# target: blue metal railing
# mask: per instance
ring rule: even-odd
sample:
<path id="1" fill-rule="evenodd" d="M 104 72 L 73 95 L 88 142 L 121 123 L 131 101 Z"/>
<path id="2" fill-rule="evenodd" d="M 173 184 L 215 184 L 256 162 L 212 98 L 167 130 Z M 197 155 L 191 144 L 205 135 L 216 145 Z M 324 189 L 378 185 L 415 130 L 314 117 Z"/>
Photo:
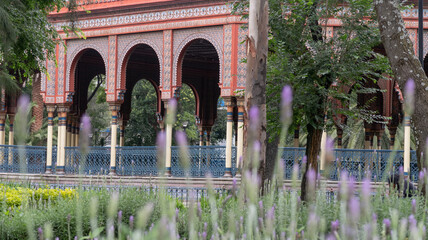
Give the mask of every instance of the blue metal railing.
<path id="1" fill-rule="evenodd" d="M 389 161 L 392 161 L 392 171 L 398 172 L 400 166 L 403 166 L 404 162 L 404 151 L 380 150 L 350 149 L 335 149 L 334 152 L 335 161 L 328 170 L 330 179 L 334 180 L 338 180 L 340 173 L 344 171 L 358 179 L 362 178 L 370 172 L 372 181 L 380 181 L 384 176 L 390 172 L 387 168 Z M 305 148 L 283 148 L 282 158 L 284 162 L 285 179 L 290 179 L 292 175 L 293 165 L 296 163 L 299 167 L 299 177 L 301 177 L 302 160 L 305 154 Z M 410 174 L 410 179 L 417 182 L 418 176 L 418 171 L 416 155 L 416 151 L 411 151 Z"/>
<path id="2" fill-rule="evenodd" d="M 392 161 L 392 171 L 398 172 L 399 167 L 403 165 L 403 151 L 347 149 L 334 149 L 334 160 L 328 172 L 330 179 L 337 180 L 341 172 L 345 171 L 349 174 L 359 179 L 365 176 L 370 172 L 372 181 L 381 180 L 386 172 L 388 175 L 391 170 L 387 169 L 389 162 Z M 225 172 L 225 146 L 188 146 L 189 169 L 185 169 L 182 164 L 179 147 L 172 147 L 171 170 L 173 176 L 205 177 L 209 173 L 214 177 L 222 177 Z M 46 147 L 0 145 L 0 172 L 44 173 L 46 169 Z M 116 174 L 131 176 L 156 176 L 158 172 L 156 147 L 117 147 L 116 166 Z M 108 174 L 110 169 L 110 147 L 91 147 L 88 154 L 84 157 L 78 147 L 65 147 L 65 174 L 78 174 L 80 167 L 85 174 Z M 293 167 L 295 163 L 299 168 L 299 177 L 301 177 L 303 167 L 302 160 L 305 154 L 305 148 L 283 148 L 284 174 L 286 179 L 291 179 Z M 416 156 L 416 151 L 411 151 L 410 176 L 411 180 L 418 181 L 418 170 Z M 236 161 L 236 148 L 232 150 L 232 173 L 237 174 Z M 51 170 L 55 173 L 57 151 L 55 146 L 52 153 L 53 161 Z"/>
<path id="3" fill-rule="evenodd" d="M 82 168 L 82 173 L 91 175 L 104 174 L 108 174 L 110 169 L 110 147 L 90 147 L 89 151 L 86 155 L 82 154 L 79 147 L 65 147 L 65 174 L 77 174 Z"/>
<path id="4" fill-rule="evenodd" d="M 156 147 L 152 146 L 140 146 L 136 147 L 117 147 L 116 164 L 116 170 L 117 174 L 122 175 L 126 175 L 151 176 L 155 176 L 158 174 L 157 157 L 157 152 Z"/>
<path id="5" fill-rule="evenodd" d="M 44 173 L 46 168 L 46 147 L 28 146 L 6 145 L 0 145 L 0 172 L 26 173 Z"/>
<path id="6" fill-rule="evenodd" d="M 180 157 L 180 149 L 177 147 L 172 147 L 171 168 L 171 172 L 173 176 L 182 176 L 203 177 L 210 173 L 214 177 L 220 177 L 224 175 L 226 170 L 225 163 L 225 146 L 189 146 L 188 149 L 190 165 L 189 169 L 185 169 L 181 166 L 183 166 L 182 160 Z"/>

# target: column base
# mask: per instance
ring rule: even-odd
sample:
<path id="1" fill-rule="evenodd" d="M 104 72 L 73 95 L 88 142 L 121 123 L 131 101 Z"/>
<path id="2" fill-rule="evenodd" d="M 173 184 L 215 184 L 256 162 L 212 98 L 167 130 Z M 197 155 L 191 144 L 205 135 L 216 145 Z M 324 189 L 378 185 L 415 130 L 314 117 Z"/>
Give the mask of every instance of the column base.
<path id="1" fill-rule="evenodd" d="M 52 174 L 52 167 L 51 166 L 47 166 L 46 169 L 45 174 Z"/>
<path id="2" fill-rule="evenodd" d="M 63 166 L 61 167 L 57 166 L 56 173 L 56 174 L 60 175 L 64 175 L 65 174 L 65 170 Z"/>
<path id="3" fill-rule="evenodd" d="M 225 178 L 232 178 L 233 176 L 232 177 L 232 172 L 230 170 L 226 170 L 224 175 L 222 176 Z"/>
<path id="4" fill-rule="evenodd" d="M 116 176 L 117 175 L 116 172 L 116 167 L 111 167 L 108 175 L 111 176 Z"/>
<path id="5" fill-rule="evenodd" d="M 172 177 L 171 168 L 169 167 L 170 168 L 166 168 L 164 175 L 166 177 Z"/>

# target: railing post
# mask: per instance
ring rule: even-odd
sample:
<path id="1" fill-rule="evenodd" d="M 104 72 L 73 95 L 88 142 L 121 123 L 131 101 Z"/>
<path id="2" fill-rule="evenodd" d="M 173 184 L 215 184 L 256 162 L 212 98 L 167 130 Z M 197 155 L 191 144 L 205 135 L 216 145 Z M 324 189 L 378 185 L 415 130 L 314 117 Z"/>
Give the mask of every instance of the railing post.
<path id="1" fill-rule="evenodd" d="M 47 153 L 46 160 L 47 158 L 46 165 L 46 173 L 48 174 L 52 172 L 52 161 L 53 141 L 53 122 L 55 106 L 53 105 L 47 105 L 48 119 L 48 133 L 47 140 Z"/>
<path id="2" fill-rule="evenodd" d="M 166 139 L 165 158 L 165 167 L 166 171 L 165 172 L 165 176 L 171 176 L 171 158 L 172 154 L 171 150 L 172 142 L 172 122 L 171 122 L 167 120 L 166 123 L 166 131 L 165 129 Z M 168 115 L 171 114 L 171 110 L 169 104 L 169 102 L 165 102 L 165 106 L 167 110 L 167 117 L 168 119 Z"/>
<path id="3" fill-rule="evenodd" d="M 0 145 L 5 145 L 5 126 L 6 112 L 1 112 L 0 115 Z"/>
<path id="4" fill-rule="evenodd" d="M 110 110 L 112 115 L 111 128 L 111 142 L 110 161 L 110 171 L 109 175 L 116 175 L 116 155 L 117 135 L 118 115 L 118 113 L 120 108 L 120 104 L 110 104 Z"/>
<path id="5" fill-rule="evenodd" d="M 409 115 L 405 113 L 404 122 L 404 168 L 404 173 L 405 177 L 408 177 L 410 170 L 410 140 L 410 117 Z"/>
<path id="6" fill-rule="evenodd" d="M 66 134 L 67 114 L 69 110 L 69 106 L 65 105 L 58 105 L 58 141 L 57 166 L 57 174 L 64 174 L 65 172 L 65 154 L 66 138 Z"/>
<path id="7" fill-rule="evenodd" d="M 240 166 L 243 166 L 243 163 L 239 161 L 243 161 L 242 157 L 243 157 L 244 140 L 243 136 L 244 129 L 244 109 L 245 111 L 244 103 L 244 99 L 243 97 L 239 97 L 237 98 L 238 112 L 238 123 L 237 130 L 237 143 L 236 166 L 237 170 Z"/>
<path id="8" fill-rule="evenodd" d="M 13 144 L 14 146 L 14 125 L 15 115 L 14 113 L 10 113 L 8 114 L 9 120 L 9 135 L 8 144 L 12 146 Z M 12 164 L 13 162 L 13 153 L 14 152 L 10 151 L 8 153 L 8 160 L 9 164 Z"/>
<path id="9" fill-rule="evenodd" d="M 231 177 L 232 175 L 232 171 L 231 173 L 232 167 L 232 139 L 233 119 L 233 107 L 231 99 L 231 97 L 224 97 L 224 100 L 227 107 L 227 112 L 226 141 L 226 168 L 225 172 L 224 177 Z"/>
<path id="10" fill-rule="evenodd" d="M 320 150 L 320 173 L 322 174 L 324 172 L 325 168 L 326 149 L 327 135 L 327 131 L 326 133 L 325 128 L 322 133 L 321 143 Z"/>

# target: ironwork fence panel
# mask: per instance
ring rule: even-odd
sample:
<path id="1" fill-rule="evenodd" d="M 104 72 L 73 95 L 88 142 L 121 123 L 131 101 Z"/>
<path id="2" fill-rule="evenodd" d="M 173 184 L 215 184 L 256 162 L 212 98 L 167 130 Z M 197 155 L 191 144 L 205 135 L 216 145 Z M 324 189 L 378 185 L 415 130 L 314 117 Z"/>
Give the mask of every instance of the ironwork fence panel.
<path id="1" fill-rule="evenodd" d="M 287 179 L 291 179 L 292 177 L 294 163 L 295 165 L 296 163 L 299 169 L 299 178 L 302 167 L 302 160 L 305 155 L 305 148 L 299 148 L 293 147 L 291 148 L 282 148 L 283 152 L 282 153 L 282 159 L 284 162 L 284 172 L 285 176 L 283 176 Z"/>
<path id="2" fill-rule="evenodd" d="M 26 173 L 44 173 L 46 168 L 46 147 L 30 146 L 6 145 L 0 145 L 0 171 L 3 172 Z"/>
<path id="3" fill-rule="evenodd" d="M 214 177 L 220 177 L 224 175 L 225 171 L 225 146 L 188 146 L 188 152 L 189 156 L 187 156 L 190 163 L 189 170 L 183 168 L 183 160 L 180 154 L 180 149 L 177 147 L 172 147 L 171 168 L 171 172 L 173 176 L 186 176 L 186 174 L 192 177 L 203 177 L 210 173 Z"/>
<path id="4" fill-rule="evenodd" d="M 75 174 L 79 173 L 79 169 L 82 168 L 82 173 L 90 175 L 105 174 L 109 174 L 110 164 L 110 147 L 90 147 L 87 155 L 82 154 L 79 147 L 65 147 L 65 174 Z"/>
<path id="5" fill-rule="evenodd" d="M 122 175 L 127 175 L 150 176 L 155 176 L 158 174 L 157 157 L 157 152 L 156 147 L 152 146 L 140 146 L 136 147 L 117 147 L 116 164 L 116 170 L 117 174 Z"/>
<path id="6" fill-rule="evenodd" d="M 392 161 L 391 171 L 398 172 L 400 166 L 403 166 L 404 162 L 404 151 L 382 150 L 352 149 L 335 149 L 334 154 L 335 158 L 333 163 L 325 170 L 329 174 L 328 178 L 332 180 L 338 180 L 341 172 L 346 171 L 349 175 L 362 180 L 369 172 L 372 181 L 380 181 L 384 178 L 384 174 L 390 174 L 390 170 L 387 169 L 389 161 Z M 284 161 L 285 178 L 289 180 L 292 176 L 292 171 L 294 163 L 298 164 L 300 170 L 299 173 L 302 173 L 302 159 L 305 154 L 305 148 L 283 148 L 282 160 Z M 418 170 L 415 150 L 411 151 L 410 176 L 412 181 L 418 181 Z"/>

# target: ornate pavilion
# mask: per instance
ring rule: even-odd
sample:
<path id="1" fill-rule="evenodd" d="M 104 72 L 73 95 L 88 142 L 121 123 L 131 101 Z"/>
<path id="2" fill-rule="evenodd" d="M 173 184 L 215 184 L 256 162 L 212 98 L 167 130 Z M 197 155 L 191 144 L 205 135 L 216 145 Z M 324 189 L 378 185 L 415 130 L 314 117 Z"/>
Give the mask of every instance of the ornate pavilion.
<path id="1" fill-rule="evenodd" d="M 246 32 L 242 26 L 245 22 L 238 15 L 233 15 L 230 1 L 214 0 L 81 0 L 79 4 L 75 25 L 82 30 L 86 39 L 65 32 L 63 26 L 71 26 L 69 13 L 65 9 L 50 14 L 50 20 L 60 34 L 63 43 L 56 46 L 56 61 L 46 60 L 47 74 L 42 74 L 40 92 L 48 113 L 48 130 L 46 172 L 64 173 L 67 157 L 65 148 L 78 146 L 80 118 L 87 108 L 88 88 L 90 81 L 96 76 L 103 73 L 106 77 L 106 93 L 111 113 L 111 145 L 108 156 L 109 160 L 107 170 L 113 175 L 116 171 L 122 154 L 117 152 L 117 147 L 123 146 L 125 129 L 131 113 L 131 94 L 136 83 L 143 78 L 153 85 L 157 95 L 157 120 L 161 129 L 165 130 L 167 138 L 165 167 L 167 172 L 171 171 L 172 124 L 165 124 L 164 118 L 168 110 L 168 99 L 180 97 L 180 89 L 183 84 L 190 86 L 196 98 L 195 120 L 200 132 L 200 145 L 209 145 L 211 129 L 217 117 L 217 103 L 220 96 L 224 99 L 227 107 L 227 125 L 224 174 L 229 176 L 238 163 L 232 159 L 241 159 L 243 148 L 243 98 L 238 91 L 245 88 L 246 66 L 241 60 L 246 57 Z M 372 108 L 380 114 L 392 118 L 388 125 L 392 143 L 401 117 L 400 93 L 394 80 L 379 80 L 373 87 L 386 91 L 378 92 Z M 7 99 L 4 109 L 0 114 L 0 145 L 5 144 L 4 121 L 8 116 L 10 124 L 9 145 L 13 145 L 13 122 L 17 100 Z M 411 38 L 415 43 L 417 38 L 417 9 L 407 9 L 402 14 Z M 380 136 L 384 130 L 382 124 L 372 123 L 365 123 L 367 148 L 371 148 L 373 136 Z M 333 36 L 341 23 L 336 19 L 330 19 L 326 27 L 327 36 Z M 57 147 L 53 146 L 54 113 L 57 113 L 59 120 L 57 142 Z M 342 129 L 338 126 L 338 136 L 337 147 L 341 148 Z M 428 31 L 424 30 L 424 46 L 428 46 Z M 234 124 L 237 130 L 235 143 L 232 139 L 232 131 Z M 335 120 L 346 124 L 346 118 L 340 116 Z M 358 96 L 360 102 L 374 96 Z M 424 12 L 424 17 L 428 20 L 428 8 Z M 424 28 L 428 28 L 428 23 L 426 19 Z"/>

